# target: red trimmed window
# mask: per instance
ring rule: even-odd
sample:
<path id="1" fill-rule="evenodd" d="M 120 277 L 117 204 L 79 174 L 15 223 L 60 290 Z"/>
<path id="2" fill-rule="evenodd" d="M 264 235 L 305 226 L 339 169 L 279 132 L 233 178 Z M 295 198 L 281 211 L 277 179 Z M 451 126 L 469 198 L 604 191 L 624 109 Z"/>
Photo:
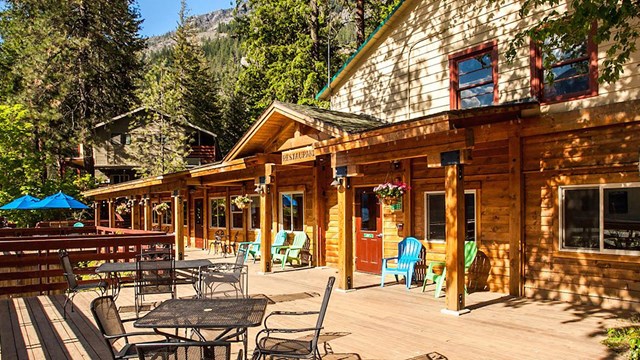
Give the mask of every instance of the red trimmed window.
<path id="1" fill-rule="evenodd" d="M 498 89 L 497 85 L 498 71 L 498 61 L 497 42 L 494 41 L 477 46 L 449 56 L 450 84 L 450 103 L 452 109 L 463 109 L 487 106 L 497 104 L 498 100 Z"/>
<path id="2" fill-rule="evenodd" d="M 579 99 L 598 95 L 597 46 L 593 40 L 593 30 L 591 34 L 584 42 L 571 46 L 563 46 L 556 48 L 551 48 L 548 55 L 543 55 L 539 46 L 532 42 L 531 49 L 531 82 L 532 96 L 537 98 L 543 103 L 552 103 Z"/>

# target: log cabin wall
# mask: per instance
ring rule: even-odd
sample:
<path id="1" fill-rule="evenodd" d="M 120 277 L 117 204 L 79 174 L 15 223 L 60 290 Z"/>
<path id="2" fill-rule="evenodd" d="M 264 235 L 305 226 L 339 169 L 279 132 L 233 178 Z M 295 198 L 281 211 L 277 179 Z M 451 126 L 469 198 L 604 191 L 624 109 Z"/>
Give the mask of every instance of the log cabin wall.
<path id="1" fill-rule="evenodd" d="M 534 298 L 563 300 L 575 303 L 589 303 L 607 307 L 632 309 L 637 311 L 640 307 L 640 268 L 637 251 L 626 255 L 599 254 L 560 250 L 560 215 L 559 186 L 611 184 L 640 182 L 638 171 L 638 150 L 640 146 L 640 123 L 631 123 L 538 135 L 523 139 L 523 169 L 525 173 L 525 239 L 526 245 L 525 262 L 525 296 Z M 580 116 L 564 119 L 566 124 L 582 122 Z"/>

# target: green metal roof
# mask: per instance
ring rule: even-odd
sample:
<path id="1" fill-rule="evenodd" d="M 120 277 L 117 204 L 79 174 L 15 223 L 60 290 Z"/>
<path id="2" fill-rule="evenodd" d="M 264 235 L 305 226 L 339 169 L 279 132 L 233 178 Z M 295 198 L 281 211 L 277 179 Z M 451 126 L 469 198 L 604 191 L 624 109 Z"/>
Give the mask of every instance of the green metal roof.
<path id="1" fill-rule="evenodd" d="M 275 101 L 275 103 L 308 117 L 348 133 L 355 133 L 373 129 L 386 125 L 385 122 L 373 116 L 364 114 L 356 114 L 332 110 L 316 107 Z"/>

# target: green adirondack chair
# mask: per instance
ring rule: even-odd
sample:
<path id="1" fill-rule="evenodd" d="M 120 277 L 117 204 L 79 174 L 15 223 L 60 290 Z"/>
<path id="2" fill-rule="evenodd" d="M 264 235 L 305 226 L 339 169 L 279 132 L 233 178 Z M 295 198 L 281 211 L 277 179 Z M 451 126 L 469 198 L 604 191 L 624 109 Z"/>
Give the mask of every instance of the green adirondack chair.
<path id="1" fill-rule="evenodd" d="M 278 247 L 278 251 L 274 254 L 272 254 L 272 261 L 279 260 L 282 266 L 282 269 L 285 269 L 286 262 L 289 262 L 292 266 L 294 259 L 299 266 L 301 263 L 301 255 L 305 245 L 307 241 L 307 235 L 302 231 L 294 231 L 294 238 L 293 243 L 289 246 L 284 246 Z"/>
<path id="2" fill-rule="evenodd" d="M 446 275 L 446 271 L 445 262 L 431 261 L 428 266 L 423 285 L 422 291 L 424 292 L 427 284 L 427 280 L 433 281 L 436 285 L 435 298 L 439 298 L 441 294 L 442 288 L 444 286 Z M 477 243 L 474 241 L 466 241 L 464 248 L 464 256 L 465 274 L 471 266 L 476 257 L 477 251 Z M 443 266 L 442 274 L 436 274 L 433 269 L 437 266 Z M 467 289 L 465 284 L 465 294 Z"/>
<path id="3" fill-rule="evenodd" d="M 261 238 L 261 233 L 259 228 L 256 232 L 256 236 L 255 241 L 251 242 L 242 242 L 238 243 L 238 249 L 245 249 L 245 257 L 244 261 L 246 262 L 250 253 L 253 258 L 255 264 L 256 259 L 260 252 Z"/>

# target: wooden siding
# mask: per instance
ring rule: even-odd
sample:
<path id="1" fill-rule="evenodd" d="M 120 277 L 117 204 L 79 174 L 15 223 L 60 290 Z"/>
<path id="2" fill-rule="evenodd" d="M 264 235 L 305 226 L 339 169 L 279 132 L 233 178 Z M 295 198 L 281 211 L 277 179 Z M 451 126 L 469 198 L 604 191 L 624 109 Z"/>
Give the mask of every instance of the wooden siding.
<path id="1" fill-rule="evenodd" d="M 523 168 L 525 172 L 525 238 L 526 244 L 525 293 L 528 297 L 591 303 L 606 307 L 639 308 L 640 304 L 640 268 L 637 255 L 616 255 L 579 253 L 559 250 L 559 214 L 558 187 L 563 185 L 604 184 L 640 181 L 638 170 L 638 149 L 640 145 L 640 124 L 635 123 L 537 136 L 524 139 L 523 148 Z"/>
<path id="2" fill-rule="evenodd" d="M 425 1 L 407 2 L 412 9 L 404 14 L 398 25 L 368 55 L 366 59 L 357 64 L 343 83 L 335 84 L 331 101 L 331 109 L 356 113 L 366 113 L 392 122 L 410 119 L 450 109 L 448 56 L 459 51 L 491 41 L 497 41 L 499 54 L 498 77 L 499 104 L 531 97 L 530 78 L 530 52 L 528 43 L 517 51 L 517 57 L 513 63 L 506 63 L 505 56 L 508 42 L 519 29 L 541 17 L 542 13 L 535 13 L 524 19 L 519 18 L 520 1 L 490 4 L 485 2 L 461 0 L 444 5 L 439 2 Z M 616 84 L 600 84 L 598 96 L 577 101 L 569 101 L 543 107 L 543 111 L 556 112 L 617 102 L 637 98 L 640 93 L 640 73 L 635 70 L 640 62 L 640 51 L 632 55 L 631 61 L 624 66 L 625 72 Z M 599 66 L 601 66 L 608 44 L 601 44 L 598 50 Z M 563 12 L 565 8 L 562 3 L 556 9 Z"/>

